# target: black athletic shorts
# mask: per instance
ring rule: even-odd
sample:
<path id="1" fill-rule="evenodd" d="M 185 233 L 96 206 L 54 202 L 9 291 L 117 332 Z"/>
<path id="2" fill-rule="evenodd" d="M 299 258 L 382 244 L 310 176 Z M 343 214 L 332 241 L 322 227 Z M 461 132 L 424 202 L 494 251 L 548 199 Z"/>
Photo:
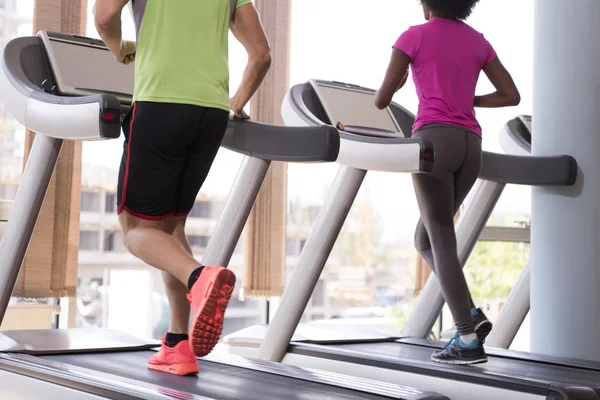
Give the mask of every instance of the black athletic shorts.
<path id="1" fill-rule="evenodd" d="M 227 129 L 229 114 L 226 110 L 179 104 L 144 102 L 136 102 L 122 123 L 125 141 L 118 181 L 118 213 L 126 211 L 134 216 L 149 220 L 160 220 L 174 216 L 185 216 L 191 211 L 197 195 L 209 172 Z"/>

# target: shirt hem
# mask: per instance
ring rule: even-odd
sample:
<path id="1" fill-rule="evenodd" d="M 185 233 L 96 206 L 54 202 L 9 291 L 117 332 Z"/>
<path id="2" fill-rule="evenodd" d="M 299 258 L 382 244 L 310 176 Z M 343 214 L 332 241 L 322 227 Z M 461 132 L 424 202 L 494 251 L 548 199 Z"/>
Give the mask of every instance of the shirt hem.
<path id="1" fill-rule="evenodd" d="M 183 104 L 199 106 L 200 107 L 221 109 L 229 112 L 231 109 L 229 104 L 225 105 L 222 103 L 217 103 L 208 101 L 188 99 L 184 98 L 166 97 L 152 96 L 137 96 L 139 97 L 134 97 L 133 102 L 149 102 L 168 103 Z"/>
<path id="2" fill-rule="evenodd" d="M 477 130 L 475 130 L 471 127 L 470 127 L 456 123 L 448 122 L 431 121 L 431 122 L 422 123 L 416 124 L 413 127 L 413 133 L 430 125 L 443 125 L 455 127 L 466 130 L 475 134 L 478 136 L 482 137 L 482 131 L 481 129 Z"/>

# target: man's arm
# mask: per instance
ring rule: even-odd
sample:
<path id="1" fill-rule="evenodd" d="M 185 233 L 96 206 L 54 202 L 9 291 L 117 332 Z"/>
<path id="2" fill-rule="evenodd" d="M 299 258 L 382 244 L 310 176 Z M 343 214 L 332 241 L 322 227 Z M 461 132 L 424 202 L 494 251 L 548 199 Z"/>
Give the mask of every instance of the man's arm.
<path id="1" fill-rule="evenodd" d="M 135 43 L 122 40 L 121 14 L 123 9 L 127 4 L 129 0 L 97 0 L 94 7 L 94 19 L 96 28 L 100 36 L 112 53 L 114 54 L 118 61 L 127 64 L 133 61 L 135 56 Z"/>
<path id="2" fill-rule="evenodd" d="M 270 67 L 271 63 L 271 56 L 269 43 L 264 30 L 257 11 L 252 4 L 248 4 L 237 9 L 235 18 L 231 25 L 231 29 L 234 35 L 244 47 L 248 54 L 248 63 L 243 76 L 242 82 L 239 87 L 237 92 L 232 98 L 230 102 L 232 111 L 237 117 L 244 118 L 248 118 L 243 109 L 260 86 Z"/>

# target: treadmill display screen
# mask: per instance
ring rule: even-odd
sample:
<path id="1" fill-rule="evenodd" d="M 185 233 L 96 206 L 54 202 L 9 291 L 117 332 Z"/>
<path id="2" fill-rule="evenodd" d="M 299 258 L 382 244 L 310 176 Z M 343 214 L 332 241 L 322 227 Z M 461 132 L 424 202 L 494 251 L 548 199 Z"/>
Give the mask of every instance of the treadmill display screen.
<path id="1" fill-rule="evenodd" d="M 373 128 L 391 132 L 400 132 L 399 126 L 389 109 L 379 110 L 374 106 L 375 93 L 369 90 L 349 85 L 338 84 L 330 85 L 326 83 L 313 81 L 313 85 L 332 124 L 336 125 L 339 121 L 348 126 L 356 126 Z"/>
<path id="2" fill-rule="evenodd" d="M 132 96 L 134 87 L 134 64 L 124 65 L 116 61 L 114 55 L 105 48 L 77 43 L 71 43 L 51 38 L 49 39 L 50 47 L 48 51 L 56 78 L 59 91 L 64 94 L 76 95 L 81 94 L 91 94 L 95 92 L 111 92 L 115 94 L 124 94 Z"/>

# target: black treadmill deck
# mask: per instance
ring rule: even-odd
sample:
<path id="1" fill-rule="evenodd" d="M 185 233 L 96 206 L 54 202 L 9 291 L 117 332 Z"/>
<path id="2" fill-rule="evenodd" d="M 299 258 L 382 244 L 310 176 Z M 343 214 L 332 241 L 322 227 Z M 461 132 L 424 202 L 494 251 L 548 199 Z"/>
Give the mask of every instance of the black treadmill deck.
<path id="1" fill-rule="evenodd" d="M 398 392 L 394 395 L 387 396 L 369 393 L 366 387 L 364 392 L 298 378 L 274 374 L 227 364 L 216 361 L 199 360 L 199 375 L 182 377 L 163 373 L 147 369 L 147 361 L 154 353 L 150 351 L 139 351 L 135 352 L 123 352 L 40 356 L 44 360 L 62 363 L 102 373 L 119 376 L 135 381 L 143 382 L 183 392 L 190 393 L 217 399 L 330 399 L 409 399 L 413 398 L 426 399 L 446 399 L 434 394 L 422 397 L 422 393 L 408 389 L 403 394 Z"/>
<path id="2" fill-rule="evenodd" d="M 578 386 L 591 389 L 600 395 L 600 369 L 578 367 L 544 362 L 538 360 L 518 359 L 488 354 L 488 363 L 469 366 L 444 365 L 432 362 L 430 357 L 436 346 L 402 342 L 339 344 L 316 345 L 300 343 L 293 343 L 290 348 L 291 353 L 383 368 L 417 373 L 445 379 L 449 379 L 541 395 L 545 395 L 569 386 Z"/>

